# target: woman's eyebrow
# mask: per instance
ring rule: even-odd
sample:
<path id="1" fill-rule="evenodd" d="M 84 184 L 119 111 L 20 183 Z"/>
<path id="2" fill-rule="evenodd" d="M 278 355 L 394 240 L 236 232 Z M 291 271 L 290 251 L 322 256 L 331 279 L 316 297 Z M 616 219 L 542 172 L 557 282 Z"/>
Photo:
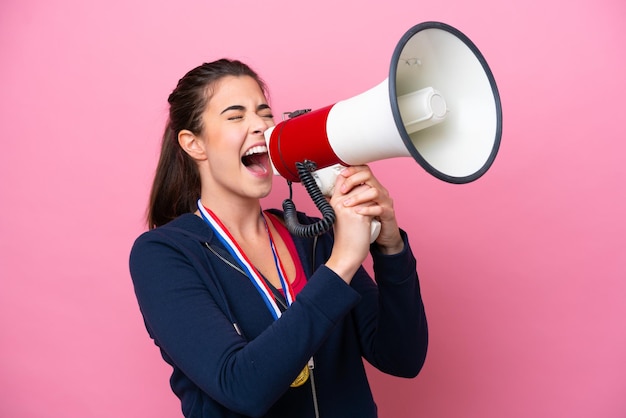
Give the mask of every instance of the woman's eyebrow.
<path id="1" fill-rule="evenodd" d="M 228 107 L 221 112 L 221 114 L 225 114 L 224 113 L 232 110 L 239 111 L 244 111 L 245 107 L 241 105 L 233 105 Z M 268 109 L 271 107 L 267 104 L 262 104 L 258 106 L 257 107 L 257 111 Z"/>
<path id="2" fill-rule="evenodd" d="M 228 111 L 234 110 L 241 111 L 245 110 L 245 107 L 240 105 L 233 105 L 228 107 L 221 112 L 221 114 L 223 114 Z"/>

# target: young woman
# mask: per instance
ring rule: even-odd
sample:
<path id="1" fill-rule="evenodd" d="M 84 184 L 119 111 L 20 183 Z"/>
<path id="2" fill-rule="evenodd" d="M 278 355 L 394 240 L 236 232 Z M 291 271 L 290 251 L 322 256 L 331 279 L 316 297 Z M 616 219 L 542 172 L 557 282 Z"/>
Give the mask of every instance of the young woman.
<path id="1" fill-rule="evenodd" d="M 194 68 L 181 79 L 169 98 L 170 113 L 150 199 L 148 219 L 150 230 L 139 237 L 131 250 L 130 269 L 138 302 L 148 331 L 173 371 L 170 382 L 186 417 L 377 417 L 377 410 L 365 372 L 363 358 L 383 372 L 402 377 L 416 377 L 425 359 L 428 335 L 414 259 L 405 233 L 398 228 L 391 198 L 367 166 L 348 167 L 339 175 L 331 202 L 337 218 L 333 231 L 314 239 L 291 236 L 282 222 L 282 211 L 261 209 L 260 200 L 270 192 L 273 177 L 263 133 L 274 123 L 264 84 L 254 71 L 241 62 L 223 59 Z M 376 217 L 382 225 L 379 237 L 370 246 L 370 222 Z M 368 252 L 373 256 L 374 282 L 361 266 Z M 297 213 L 302 225 L 317 220 Z"/>

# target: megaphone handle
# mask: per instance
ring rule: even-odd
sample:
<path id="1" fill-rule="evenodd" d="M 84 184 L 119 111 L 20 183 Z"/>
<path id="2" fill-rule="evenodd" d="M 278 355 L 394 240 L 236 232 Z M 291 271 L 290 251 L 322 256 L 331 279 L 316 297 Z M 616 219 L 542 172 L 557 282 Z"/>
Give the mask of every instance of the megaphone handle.
<path id="1" fill-rule="evenodd" d="M 312 177 L 314 178 L 318 188 L 324 196 L 330 197 L 333 193 L 337 177 L 344 166 L 340 164 L 335 165 L 317 170 L 312 173 Z M 381 225 L 380 221 L 376 220 L 372 220 L 371 224 L 370 241 L 372 244 L 377 238 L 380 233 Z"/>

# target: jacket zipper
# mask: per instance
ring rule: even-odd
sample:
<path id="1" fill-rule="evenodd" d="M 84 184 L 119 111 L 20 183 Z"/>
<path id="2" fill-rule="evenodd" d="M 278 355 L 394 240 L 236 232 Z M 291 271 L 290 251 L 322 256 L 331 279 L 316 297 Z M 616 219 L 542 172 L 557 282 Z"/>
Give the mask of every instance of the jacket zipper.
<path id="1" fill-rule="evenodd" d="M 308 365 L 310 372 L 311 389 L 314 408 L 315 418 L 319 418 L 320 417 L 319 413 L 319 409 L 314 376 L 314 357 L 313 355 L 309 361 Z M 318 238 L 318 236 L 315 236 L 314 239 L 311 258 L 311 275 L 315 269 L 315 257 L 316 249 Z"/>

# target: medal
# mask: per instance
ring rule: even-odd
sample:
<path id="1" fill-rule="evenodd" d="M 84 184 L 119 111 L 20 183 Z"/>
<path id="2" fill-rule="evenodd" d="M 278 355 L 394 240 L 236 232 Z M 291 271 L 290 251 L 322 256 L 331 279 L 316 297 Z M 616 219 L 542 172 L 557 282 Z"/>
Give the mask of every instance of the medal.
<path id="1" fill-rule="evenodd" d="M 305 365 L 305 366 L 290 386 L 293 387 L 298 387 L 304 384 L 308 379 L 310 374 L 308 365 Z"/>

